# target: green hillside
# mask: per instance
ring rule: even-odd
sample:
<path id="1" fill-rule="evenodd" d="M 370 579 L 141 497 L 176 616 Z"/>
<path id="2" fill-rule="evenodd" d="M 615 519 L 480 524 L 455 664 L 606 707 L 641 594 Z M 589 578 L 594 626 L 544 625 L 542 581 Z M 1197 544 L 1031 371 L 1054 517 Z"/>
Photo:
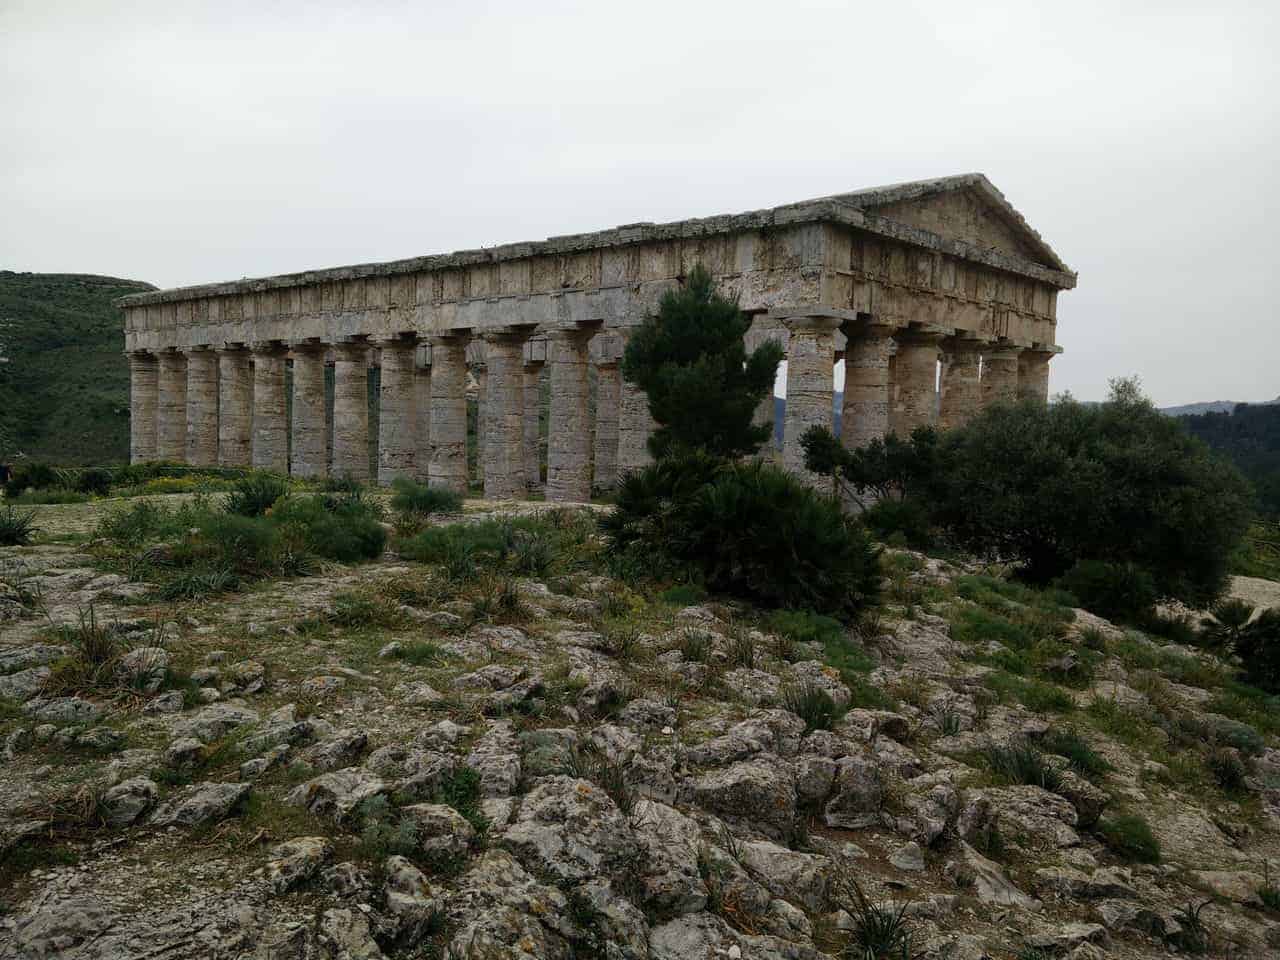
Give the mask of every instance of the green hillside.
<path id="1" fill-rule="evenodd" d="M 112 301 L 127 294 L 156 288 L 143 282 L 89 275 L 0 272 L 0 396 L 0 458 L 11 458 L 16 454 L 60 464 L 123 462 L 128 459 L 128 366 L 123 353 L 123 317 Z"/>

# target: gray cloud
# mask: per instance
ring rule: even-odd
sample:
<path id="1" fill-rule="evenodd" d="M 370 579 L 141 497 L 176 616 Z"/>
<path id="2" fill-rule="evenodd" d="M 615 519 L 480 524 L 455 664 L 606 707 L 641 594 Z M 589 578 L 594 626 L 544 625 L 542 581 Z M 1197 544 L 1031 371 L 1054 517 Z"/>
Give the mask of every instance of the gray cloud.
<path id="1" fill-rule="evenodd" d="M 1280 327 L 1267 285 L 1277 260 L 1277 122 L 1276 5 L 1252 2 L 1198 3 L 750 3 L 221 3 L 6 1 L 0 10 L 0 267 L 103 273 L 174 285 L 437 252 L 652 220 L 741 211 L 883 183 L 974 170 L 985 172 L 1082 277 L 1060 300 L 1059 339 L 1068 352 L 1054 363 L 1052 388 L 1099 398 L 1111 376 L 1138 373 L 1157 402 L 1274 398 Z"/>

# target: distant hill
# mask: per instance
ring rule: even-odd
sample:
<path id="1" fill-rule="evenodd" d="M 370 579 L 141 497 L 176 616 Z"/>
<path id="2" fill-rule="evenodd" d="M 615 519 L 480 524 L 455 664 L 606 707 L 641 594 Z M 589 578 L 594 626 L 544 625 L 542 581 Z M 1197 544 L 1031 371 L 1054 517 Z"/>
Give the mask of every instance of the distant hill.
<path id="1" fill-rule="evenodd" d="M 16 453 L 59 464 L 123 462 L 128 459 L 128 366 L 123 352 L 123 317 L 112 301 L 127 294 L 156 289 L 148 283 L 93 275 L 18 273 L 0 270 L 0 432 L 11 436 L 9 448 L 0 452 L 0 458 L 12 457 Z"/>
<path id="2" fill-rule="evenodd" d="M 1261 510 L 1267 517 L 1280 518 L 1280 404 L 1272 402 L 1261 404 L 1239 404 L 1229 411 L 1188 415 L 1181 418 L 1188 430 L 1231 459 L 1255 485 Z"/>
<path id="3" fill-rule="evenodd" d="M 1211 413 L 1232 413 L 1238 405 L 1242 405 L 1237 401 L 1208 401 L 1160 408 L 1162 413 L 1172 416 L 1193 416 Z M 1280 404 L 1280 397 L 1276 400 L 1252 405 L 1254 406 L 1264 406 Z"/>

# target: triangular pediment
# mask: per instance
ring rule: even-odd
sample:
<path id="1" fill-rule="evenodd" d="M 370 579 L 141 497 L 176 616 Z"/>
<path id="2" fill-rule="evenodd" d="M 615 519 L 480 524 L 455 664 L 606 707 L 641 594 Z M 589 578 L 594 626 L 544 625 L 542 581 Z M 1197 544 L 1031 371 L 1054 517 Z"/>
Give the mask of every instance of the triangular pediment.
<path id="1" fill-rule="evenodd" d="M 1069 272 L 1068 268 L 1026 220 L 982 174 L 966 174 L 934 180 L 918 181 L 838 195 L 832 199 L 857 207 L 871 214 L 981 248 L 1020 258 L 1054 270 Z"/>

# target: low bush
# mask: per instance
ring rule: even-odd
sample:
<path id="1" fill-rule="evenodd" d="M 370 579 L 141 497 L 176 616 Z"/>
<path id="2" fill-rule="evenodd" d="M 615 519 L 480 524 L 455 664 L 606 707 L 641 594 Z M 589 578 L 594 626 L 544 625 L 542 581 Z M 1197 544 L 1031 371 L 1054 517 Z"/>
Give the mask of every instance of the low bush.
<path id="1" fill-rule="evenodd" d="M 1036 786 L 1051 791 L 1057 791 L 1062 785 L 1062 775 L 1060 770 L 1048 761 L 1043 753 L 1025 741 L 1016 741 L 1004 746 L 990 745 L 984 749 L 982 759 L 993 775 L 1007 783 Z"/>
<path id="2" fill-rule="evenodd" d="M 13 468 L 4 488 L 6 497 L 14 498 L 30 490 L 42 490 L 62 486 L 58 472 L 54 467 L 43 463 L 20 463 Z"/>
<path id="3" fill-rule="evenodd" d="M 1102 840 L 1111 851 L 1126 861 L 1152 864 L 1160 862 L 1161 856 L 1160 846 L 1148 823 L 1143 817 L 1133 814 L 1125 814 L 1100 820 L 1095 829 Z"/>
<path id="4" fill-rule="evenodd" d="M 936 538 L 929 511 L 926 505 L 914 498 L 909 497 L 902 499 L 889 498 L 877 501 L 861 514 L 861 520 L 878 538 L 885 542 L 893 541 L 915 549 L 928 549 L 934 545 Z"/>
<path id="5" fill-rule="evenodd" d="M 816 730 L 831 730 L 843 713 L 830 695 L 823 689 L 811 683 L 806 683 L 788 687 L 783 690 L 782 704 L 783 708 L 795 714 L 804 721 L 806 734 Z"/>
<path id="6" fill-rule="evenodd" d="M 12 505 L 7 505 L 0 513 L 0 546 L 20 546 L 29 544 L 38 528 L 35 523 L 35 511 L 20 511 Z"/>
<path id="7" fill-rule="evenodd" d="M 1151 573 L 1131 562 L 1108 562 L 1099 560 L 1085 559 L 1077 562 L 1070 570 L 1056 581 L 1057 586 L 1068 591 L 1078 598 L 1082 606 L 1092 612 L 1115 622 L 1140 623 L 1152 610 L 1158 598 L 1156 585 Z"/>
<path id="8" fill-rule="evenodd" d="M 615 511 L 601 519 L 611 553 L 639 550 L 649 556 L 653 565 L 706 586 L 709 591 L 749 598 L 763 606 L 806 609 L 850 619 L 876 602 L 879 589 L 878 553 L 861 527 L 843 512 L 837 501 L 821 495 L 781 469 L 762 462 L 725 463 L 701 452 L 673 455 L 625 477 L 620 487 Z"/>
<path id="9" fill-rule="evenodd" d="M 461 513 L 463 496 L 454 491 L 417 482 L 405 477 L 397 477 L 392 484 L 393 492 L 390 503 L 392 510 L 400 514 L 413 514 L 425 517 L 435 514 L 452 514 Z"/>
<path id="10" fill-rule="evenodd" d="M 289 486 L 286 478 L 266 472 L 255 472 L 235 482 L 225 502 L 226 510 L 230 513 L 248 517 L 260 517 L 267 513 L 278 500 L 289 492 Z"/>
<path id="11" fill-rule="evenodd" d="M 1051 730 L 1041 739 L 1040 744 L 1046 751 L 1066 758 L 1074 771 L 1090 780 L 1100 780 L 1109 772 L 1113 770 L 1113 766 L 1094 750 L 1079 732 L 1071 728 L 1056 728 Z"/>
<path id="12" fill-rule="evenodd" d="M 372 559 L 381 555 L 386 543 L 386 530 L 380 525 L 378 508 L 358 495 L 341 493 L 336 495 L 295 495 L 277 503 L 270 518 L 290 541 L 299 548 L 317 556 L 349 564 Z"/>
<path id="13" fill-rule="evenodd" d="M 100 496 L 105 496 L 109 493 L 112 483 L 112 474 L 110 470 L 100 467 L 89 467 L 80 471 L 74 482 L 74 488 L 78 493 Z"/>
<path id="14" fill-rule="evenodd" d="M 698 584 L 687 583 L 674 585 L 659 593 L 658 598 L 663 602 L 679 606 L 686 606 L 698 604 L 707 599 L 707 591 Z"/>
<path id="15" fill-rule="evenodd" d="M 1234 644 L 1235 651 L 1241 662 L 1241 679 L 1246 683 L 1272 694 L 1280 693 L 1280 609 L 1270 607 L 1242 628 Z"/>

